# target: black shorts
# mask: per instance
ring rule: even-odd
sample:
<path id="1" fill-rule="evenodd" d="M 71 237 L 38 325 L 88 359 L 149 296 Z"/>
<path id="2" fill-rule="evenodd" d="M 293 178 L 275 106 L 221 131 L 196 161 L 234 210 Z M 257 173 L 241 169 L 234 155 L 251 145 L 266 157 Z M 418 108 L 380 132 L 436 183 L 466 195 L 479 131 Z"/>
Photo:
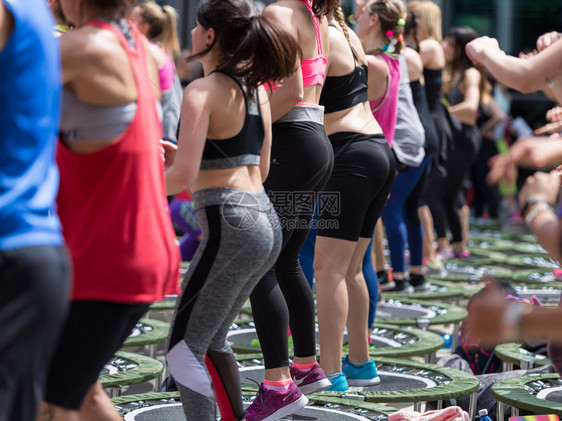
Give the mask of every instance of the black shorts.
<path id="1" fill-rule="evenodd" d="M 101 371 L 106 363 L 114 356 L 130 333 L 138 320 L 149 309 L 149 304 L 129 304 L 95 301 L 73 301 L 49 369 L 46 386 L 45 401 L 52 404 L 68 409 L 79 410 L 83 400 L 91 386 L 95 384 Z"/>
<path id="2" fill-rule="evenodd" d="M 368 238 L 372 236 L 376 223 L 381 215 L 394 181 L 396 169 L 394 157 L 383 135 L 372 135 L 349 132 L 340 132 L 328 136 L 334 148 L 334 164 L 331 176 L 324 189 L 325 194 L 339 194 L 339 203 L 335 212 L 324 209 L 320 200 L 317 235 L 351 241 L 357 241 L 359 237 Z"/>

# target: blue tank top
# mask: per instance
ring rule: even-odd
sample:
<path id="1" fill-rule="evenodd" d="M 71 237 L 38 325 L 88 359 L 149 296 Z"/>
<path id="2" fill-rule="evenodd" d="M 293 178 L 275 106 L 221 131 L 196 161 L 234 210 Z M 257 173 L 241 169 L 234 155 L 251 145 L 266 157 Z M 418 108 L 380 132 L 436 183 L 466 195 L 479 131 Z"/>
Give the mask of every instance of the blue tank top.
<path id="1" fill-rule="evenodd" d="M 53 35 L 54 22 L 45 0 L 2 0 L 14 19 L 14 27 L 11 35 L 0 54 L 0 101 L 2 108 L 0 115 L 0 250 L 24 247 L 62 244 L 59 221 L 55 211 L 55 201 L 58 185 L 58 173 L 54 160 L 56 133 L 59 119 L 61 78 L 58 42 Z"/>

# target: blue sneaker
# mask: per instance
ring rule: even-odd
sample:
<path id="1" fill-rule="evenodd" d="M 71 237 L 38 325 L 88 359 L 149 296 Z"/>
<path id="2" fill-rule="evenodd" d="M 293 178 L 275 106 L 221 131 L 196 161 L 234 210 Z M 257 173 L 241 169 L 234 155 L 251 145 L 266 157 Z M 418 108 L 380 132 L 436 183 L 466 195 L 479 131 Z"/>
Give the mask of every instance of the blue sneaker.
<path id="1" fill-rule="evenodd" d="M 378 376 L 375 362 L 371 360 L 362 364 L 355 364 L 350 362 L 347 355 L 343 360 L 342 365 L 342 370 L 345 375 L 350 386 L 357 386 L 366 387 L 378 385 L 380 383 L 380 379 Z"/>
<path id="2" fill-rule="evenodd" d="M 349 390 L 349 386 L 346 377 L 344 373 L 339 373 L 337 377 L 332 381 L 333 380 L 330 380 L 332 384 L 329 388 L 325 389 L 327 391 L 339 391 L 344 392 Z"/>

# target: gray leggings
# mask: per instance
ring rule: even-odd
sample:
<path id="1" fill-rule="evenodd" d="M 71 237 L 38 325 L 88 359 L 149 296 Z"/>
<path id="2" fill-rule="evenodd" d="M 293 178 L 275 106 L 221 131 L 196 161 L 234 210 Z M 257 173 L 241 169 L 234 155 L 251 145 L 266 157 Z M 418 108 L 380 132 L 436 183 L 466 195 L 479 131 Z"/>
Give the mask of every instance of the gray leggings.
<path id="1" fill-rule="evenodd" d="M 184 410 L 187 420 L 215 420 L 215 396 L 219 405 L 222 419 L 242 419 L 245 415 L 241 397 L 237 365 L 226 339 L 229 328 L 256 284 L 273 265 L 280 251 L 282 236 L 278 218 L 265 192 L 251 193 L 229 188 L 213 188 L 195 192 L 193 196 L 196 217 L 203 234 L 203 240 L 196 253 L 182 283 L 183 293 L 176 307 L 167 357 L 168 365 L 179 389 Z"/>

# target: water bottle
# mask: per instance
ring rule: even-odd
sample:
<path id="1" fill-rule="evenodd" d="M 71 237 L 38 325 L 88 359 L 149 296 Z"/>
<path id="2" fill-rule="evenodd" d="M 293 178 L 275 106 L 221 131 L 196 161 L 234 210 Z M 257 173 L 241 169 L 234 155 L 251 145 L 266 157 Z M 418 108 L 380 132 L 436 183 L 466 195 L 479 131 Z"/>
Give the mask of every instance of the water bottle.
<path id="1" fill-rule="evenodd" d="M 481 409 L 479 412 L 480 417 L 480 421 L 492 421 L 492 420 L 488 414 L 488 413 L 487 409 Z"/>

